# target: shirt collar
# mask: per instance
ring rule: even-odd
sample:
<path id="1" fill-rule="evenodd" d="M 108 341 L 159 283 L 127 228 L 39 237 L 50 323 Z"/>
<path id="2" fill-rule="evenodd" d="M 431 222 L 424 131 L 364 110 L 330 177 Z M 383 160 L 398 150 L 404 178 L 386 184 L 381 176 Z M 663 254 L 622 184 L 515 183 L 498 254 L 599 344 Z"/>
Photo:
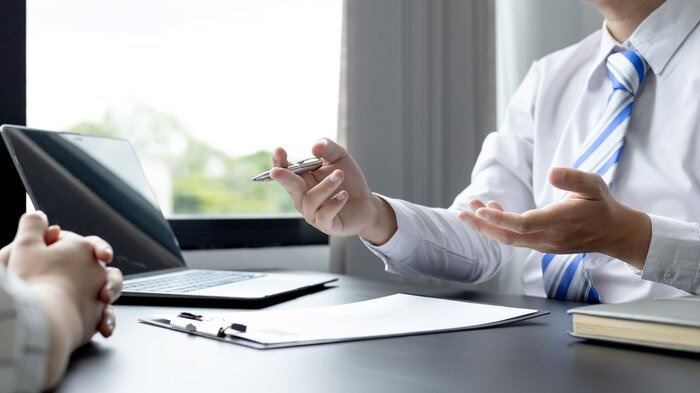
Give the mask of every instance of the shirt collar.
<path id="1" fill-rule="evenodd" d="M 617 47 L 632 48 L 638 51 L 646 61 L 655 74 L 661 74 L 668 63 L 678 49 L 700 21 L 700 2 L 692 0 L 667 0 L 644 20 L 625 43 L 619 43 L 611 36 L 605 24 L 603 26 L 599 53 L 595 63 L 597 66 L 605 60 L 609 53 Z"/>

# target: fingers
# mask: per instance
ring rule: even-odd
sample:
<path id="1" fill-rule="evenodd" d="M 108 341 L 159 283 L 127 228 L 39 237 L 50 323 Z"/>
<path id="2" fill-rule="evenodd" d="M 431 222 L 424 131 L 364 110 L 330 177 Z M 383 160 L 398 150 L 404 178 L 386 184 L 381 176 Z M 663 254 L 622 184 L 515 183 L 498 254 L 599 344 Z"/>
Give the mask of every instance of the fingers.
<path id="1" fill-rule="evenodd" d="M 503 244 L 517 246 L 521 246 L 540 243 L 541 232 L 525 233 L 520 233 L 513 231 L 494 223 L 480 218 L 474 212 L 468 211 L 463 211 L 458 214 L 458 218 L 468 224 L 475 230 Z"/>
<path id="2" fill-rule="evenodd" d="M 499 202 L 495 201 L 489 201 L 486 206 L 492 209 L 495 209 L 502 212 L 505 210 Z"/>
<path id="3" fill-rule="evenodd" d="M 331 204 L 344 204 L 347 196 L 347 192 L 335 196 L 333 200 L 328 201 L 334 193 L 336 193 L 338 188 L 342 182 L 345 174 L 340 170 L 336 170 L 324 179 L 316 186 L 307 192 L 302 199 L 302 213 L 307 221 L 312 224 L 316 224 L 318 211 L 326 201 Z M 336 210 L 334 208 L 330 210 Z"/>
<path id="4" fill-rule="evenodd" d="M 311 224 L 327 233 L 343 231 L 343 223 L 339 216 L 340 211 L 345 207 L 349 199 L 349 195 L 347 191 L 343 190 L 322 202 L 319 206 L 309 207 L 309 214 L 305 214 L 305 219 Z"/>
<path id="5" fill-rule="evenodd" d="M 278 147 L 273 153 L 273 167 L 270 171 L 270 177 L 281 185 L 292 197 L 296 209 L 302 213 L 307 222 L 324 231 L 331 231 L 343 223 L 337 216 L 350 199 L 350 194 L 345 190 L 338 190 L 345 177 L 344 172 L 332 165 L 346 158 L 350 159 L 341 167 L 349 167 L 352 172 L 356 165 L 350 158 L 343 147 L 325 137 L 312 146 L 312 154 L 316 157 L 323 158 L 324 166 L 318 170 L 298 175 L 285 169 L 289 164 L 285 150 Z M 360 174 L 360 180 L 364 180 Z"/>
<path id="6" fill-rule="evenodd" d="M 511 232 L 514 234 L 524 234 L 538 232 L 545 230 L 552 222 L 556 213 L 555 209 L 541 209 L 533 210 L 520 214 L 506 212 L 502 205 L 496 201 L 490 201 L 485 204 L 480 199 L 473 199 L 469 201 L 470 212 L 463 211 L 458 214 L 459 218 L 479 228 L 480 231 L 486 230 L 490 233 L 494 233 L 498 232 L 498 236 L 502 238 L 506 236 L 506 232 Z M 505 232 L 495 231 L 502 228 Z"/>
<path id="7" fill-rule="evenodd" d="M 469 206 L 472 211 L 475 211 L 486 206 L 481 200 L 477 199 L 473 199 L 469 201 Z"/>
<path id="8" fill-rule="evenodd" d="M 327 138 L 323 138 L 312 146 L 312 154 L 316 157 L 322 158 L 326 161 L 330 163 L 334 163 L 344 158 L 348 157 L 348 153 L 343 147 Z"/>
<path id="9" fill-rule="evenodd" d="M 283 148 L 279 147 L 273 151 L 272 161 L 273 165 L 271 166 L 276 167 L 281 167 L 285 168 L 289 166 L 290 164 L 287 159 L 287 154 L 286 152 Z"/>
<path id="10" fill-rule="evenodd" d="M 105 305 L 103 310 L 102 317 L 97 327 L 98 332 L 105 337 L 109 337 L 113 334 L 116 324 L 116 319 L 112 305 Z"/>
<path id="11" fill-rule="evenodd" d="M 10 257 L 11 250 L 12 246 L 13 245 L 9 244 L 0 249 L 0 263 L 7 267 Z"/>
<path id="12" fill-rule="evenodd" d="M 272 168 L 270 172 L 270 177 L 277 182 L 289 193 L 293 200 L 296 208 L 301 212 L 301 201 L 308 188 L 304 179 L 297 175 L 283 168 Z"/>
<path id="13" fill-rule="evenodd" d="M 539 209 L 526 212 L 522 214 L 504 212 L 498 209 L 486 207 L 479 209 L 475 212 L 475 216 L 492 224 L 517 233 L 526 233 L 539 232 L 546 229 L 557 219 L 555 209 Z"/>
<path id="14" fill-rule="evenodd" d="M 50 245 L 54 243 L 60 238 L 61 229 L 59 225 L 53 225 L 48 227 L 44 235 L 44 240 L 46 245 Z M 7 266 L 9 261 L 12 248 L 12 244 L 9 244 L 0 249 L 0 262 L 6 266 Z"/>
<path id="15" fill-rule="evenodd" d="M 102 316 L 97 327 L 98 332 L 105 337 L 109 337 L 114 333 L 116 318 L 111 303 L 117 300 L 121 294 L 123 283 L 123 277 L 121 272 L 119 269 L 108 267 L 107 269 L 107 278 L 105 284 L 100 291 L 99 297 L 104 306 Z"/>
<path id="16" fill-rule="evenodd" d="M 50 245 L 56 242 L 60 238 L 61 230 L 60 226 L 56 225 L 52 225 L 48 227 L 44 236 L 44 240 L 46 244 L 46 245 Z"/>
<path id="17" fill-rule="evenodd" d="M 348 201 L 349 196 L 348 192 L 343 190 L 338 193 L 326 202 L 317 210 L 314 218 L 316 226 L 327 230 L 331 230 L 336 222 L 343 224 L 339 221 L 335 221 L 339 213 Z M 342 231 L 342 228 L 337 228 L 338 231 Z"/>
<path id="18" fill-rule="evenodd" d="M 106 268 L 107 272 L 107 278 L 104 285 L 100 291 L 99 297 L 102 302 L 106 304 L 110 304 L 116 301 L 120 296 L 122 291 L 123 285 L 123 276 L 120 270 L 112 267 Z"/>
<path id="19" fill-rule="evenodd" d="M 272 160 L 272 168 L 270 171 L 270 178 L 278 182 L 292 197 L 295 202 L 295 206 L 299 205 L 300 198 L 304 191 L 304 182 L 299 180 L 296 175 L 282 168 L 286 168 L 291 165 L 288 160 L 286 151 L 283 148 L 279 147 L 273 151 Z"/>
<path id="20" fill-rule="evenodd" d="M 48 220 L 45 214 L 39 210 L 35 212 L 27 213 L 23 214 L 19 221 L 17 233 L 13 243 L 28 246 L 35 244 L 40 244 L 44 245 L 44 236 L 48 227 Z"/>
<path id="21" fill-rule="evenodd" d="M 607 192 L 608 188 L 602 178 L 596 174 L 582 171 L 571 168 L 556 167 L 551 169 L 548 176 L 551 184 L 560 189 L 573 192 L 578 193 L 585 197 L 593 199 L 599 199 Z"/>
<path id="22" fill-rule="evenodd" d="M 504 211 L 504 209 L 500 203 L 496 201 L 489 201 L 488 203 L 484 204 L 481 200 L 477 199 L 473 199 L 469 201 L 469 206 L 471 210 L 475 212 L 476 211 L 481 208 L 487 207 L 498 210 L 502 212 Z"/>
<path id="23" fill-rule="evenodd" d="M 86 239 L 93 245 L 94 253 L 95 257 L 106 264 L 108 264 L 112 261 L 113 255 L 113 250 L 111 246 L 105 241 L 98 236 L 92 235 L 94 236 L 87 236 Z"/>

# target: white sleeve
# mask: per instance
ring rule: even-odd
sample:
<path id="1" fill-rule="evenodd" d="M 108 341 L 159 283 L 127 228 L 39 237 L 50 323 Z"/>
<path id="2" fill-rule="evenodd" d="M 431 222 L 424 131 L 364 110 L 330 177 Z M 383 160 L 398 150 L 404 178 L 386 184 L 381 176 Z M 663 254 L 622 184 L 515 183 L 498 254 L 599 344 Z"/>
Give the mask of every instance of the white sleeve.
<path id="1" fill-rule="evenodd" d="M 643 279 L 663 283 L 694 294 L 700 294 L 700 229 L 697 223 L 686 222 L 660 216 L 650 215 L 652 223 L 652 237 L 644 267 L 641 275 Z"/>
<path id="2" fill-rule="evenodd" d="M 472 173 L 472 184 L 458 195 L 449 209 L 431 208 L 400 200 L 383 197 L 395 211 L 399 229 L 388 242 L 380 246 L 374 246 L 363 240 L 370 250 L 382 259 L 385 264 L 387 271 L 417 278 L 431 278 L 472 283 L 485 281 L 493 276 L 503 264 L 510 259 L 512 248 L 501 244 L 475 231 L 455 217 L 458 211 L 467 209 L 471 198 L 478 198 L 485 202 L 493 200 L 500 202 L 507 211 L 522 212 L 535 208 L 532 194 L 533 116 L 539 77 L 538 67 L 535 63 L 509 104 L 503 124 L 499 131 L 487 136 Z"/>
<path id="3" fill-rule="evenodd" d="M 48 355 L 48 340 L 45 320 L 41 306 L 28 290 L 21 280 L 5 274 L 4 266 L 0 265 L 0 392 L 34 392 L 39 391 L 45 377 L 47 359 Z"/>
<path id="4" fill-rule="evenodd" d="M 384 261 L 387 271 L 415 278 L 434 278 L 442 280 L 465 282 L 479 282 L 491 277 L 500 266 L 500 262 L 507 259 L 509 254 L 508 248 L 500 245 L 472 230 L 464 223 L 458 220 L 455 211 L 421 206 L 404 201 L 380 196 L 389 203 L 396 213 L 398 230 L 388 242 L 380 246 L 374 246 L 363 240 L 370 250 Z"/>

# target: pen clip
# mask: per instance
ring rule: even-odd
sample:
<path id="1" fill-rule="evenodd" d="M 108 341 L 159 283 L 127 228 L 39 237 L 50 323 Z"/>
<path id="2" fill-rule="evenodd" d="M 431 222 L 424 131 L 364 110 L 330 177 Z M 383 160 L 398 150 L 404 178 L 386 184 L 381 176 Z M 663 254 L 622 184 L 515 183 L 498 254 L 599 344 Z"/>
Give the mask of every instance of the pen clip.
<path id="1" fill-rule="evenodd" d="M 299 174 L 315 170 L 319 168 L 323 165 L 323 159 L 316 157 L 311 157 L 306 159 L 301 160 L 287 167 L 286 169 L 296 174 Z M 270 175 L 270 171 L 266 171 L 256 176 L 251 179 L 253 181 L 263 182 L 272 181 Z"/>
<path id="2" fill-rule="evenodd" d="M 226 334 L 226 330 L 231 329 L 238 331 L 236 332 L 245 333 L 247 330 L 247 326 L 243 324 L 235 323 L 231 323 L 231 324 L 224 327 L 220 328 L 217 334 L 218 337 L 224 337 L 228 334 Z"/>
<path id="3" fill-rule="evenodd" d="M 321 167 L 324 161 L 320 158 L 315 157 L 311 157 L 303 160 L 298 161 L 297 163 L 286 168 L 290 171 L 297 174 L 315 170 Z"/>
<path id="4" fill-rule="evenodd" d="M 298 165 L 301 165 L 309 163 L 316 163 L 319 161 L 321 161 L 321 159 L 316 157 L 312 157 L 308 158 L 298 161 L 297 162 Z"/>
<path id="5" fill-rule="evenodd" d="M 203 315 L 200 315 L 187 312 L 181 312 L 178 316 L 178 317 L 186 319 L 201 321 L 202 321 Z"/>

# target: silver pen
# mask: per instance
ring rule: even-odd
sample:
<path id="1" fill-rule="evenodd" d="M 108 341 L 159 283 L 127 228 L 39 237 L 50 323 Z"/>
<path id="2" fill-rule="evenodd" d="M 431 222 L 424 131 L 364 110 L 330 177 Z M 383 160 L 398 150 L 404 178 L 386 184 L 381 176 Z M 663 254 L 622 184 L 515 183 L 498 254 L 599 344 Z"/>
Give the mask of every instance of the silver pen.
<path id="1" fill-rule="evenodd" d="M 322 166 L 323 160 L 316 157 L 312 157 L 299 161 L 295 164 L 291 165 L 284 169 L 286 169 L 296 174 L 299 174 L 315 170 Z M 272 178 L 270 176 L 270 171 L 266 171 L 252 178 L 252 181 L 261 182 L 272 181 Z"/>

